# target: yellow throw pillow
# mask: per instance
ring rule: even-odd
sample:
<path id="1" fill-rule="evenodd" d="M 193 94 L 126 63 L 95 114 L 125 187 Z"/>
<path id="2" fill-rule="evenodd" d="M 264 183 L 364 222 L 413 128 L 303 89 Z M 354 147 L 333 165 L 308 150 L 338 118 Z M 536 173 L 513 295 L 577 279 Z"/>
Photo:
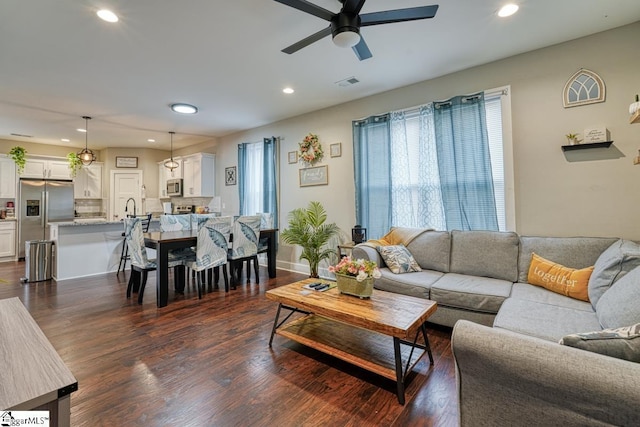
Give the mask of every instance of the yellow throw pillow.
<path id="1" fill-rule="evenodd" d="M 541 286 L 551 291 L 573 298 L 589 302 L 588 293 L 588 282 L 594 268 L 593 266 L 579 270 L 566 267 L 543 258 L 533 252 L 527 280 L 531 284 Z"/>

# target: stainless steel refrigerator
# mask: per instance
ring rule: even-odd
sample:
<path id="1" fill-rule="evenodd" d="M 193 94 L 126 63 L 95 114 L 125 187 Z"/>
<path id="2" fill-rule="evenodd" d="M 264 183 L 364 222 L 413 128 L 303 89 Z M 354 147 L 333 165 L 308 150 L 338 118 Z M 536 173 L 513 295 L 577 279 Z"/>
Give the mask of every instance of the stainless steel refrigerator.
<path id="1" fill-rule="evenodd" d="M 50 240 L 48 222 L 69 221 L 74 221 L 74 193 L 72 181 L 38 180 L 20 179 L 20 202 L 19 241 L 19 258 L 25 258 L 25 242 L 32 240 Z"/>

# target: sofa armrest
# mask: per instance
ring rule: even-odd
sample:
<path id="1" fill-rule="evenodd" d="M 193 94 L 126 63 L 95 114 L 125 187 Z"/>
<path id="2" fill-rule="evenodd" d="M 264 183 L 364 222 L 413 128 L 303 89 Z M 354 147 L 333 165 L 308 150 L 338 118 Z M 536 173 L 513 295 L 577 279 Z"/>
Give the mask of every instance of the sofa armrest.
<path id="1" fill-rule="evenodd" d="M 613 358 L 569 347 L 502 329 L 483 326 L 460 319 L 453 329 L 451 344 L 456 364 L 456 379 L 460 412 L 461 426 L 496 425 L 545 425 L 584 426 L 608 424 L 617 425 L 635 425 L 640 418 L 640 408 L 636 402 L 640 393 L 640 364 Z"/>
<path id="2" fill-rule="evenodd" d="M 353 248 L 352 253 L 352 258 L 357 259 L 362 259 L 375 261 L 378 267 L 386 267 L 386 265 L 376 249 L 368 245 L 358 244 Z"/>

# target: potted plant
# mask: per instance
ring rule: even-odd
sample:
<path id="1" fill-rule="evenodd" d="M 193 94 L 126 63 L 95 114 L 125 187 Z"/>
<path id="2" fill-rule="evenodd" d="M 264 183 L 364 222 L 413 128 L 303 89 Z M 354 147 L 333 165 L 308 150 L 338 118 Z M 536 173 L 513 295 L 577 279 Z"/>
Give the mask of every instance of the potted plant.
<path id="1" fill-rule="evenodd" d="M 373 292 L 373 280 L 382 276 L 377 266 L 376 262 L 370 260 L 358 259 L 353 259 L 348 256 L 344 256 L 336 266 L 330 266 L 329 271 L 335 273 L 337 280 L 337 284 L 338 290 L 342 293 L 353 295 L 362 298 L 367 298 L 371 296 Z"/>
<path id="2" fill-rule="evenodd" d="M 68 168 L 69 167 L 72 177 L 76 176 L 78 171 L 83 165 L 81 160 L 75 152 L 71 152 L 66 155 L 69 164 Z"/>
<path id="3" fill-rule="evenodd" d="M 321 261 L 329 258 L 335 254 L 335 249 L 327 247 L 327 244 L 332 237 L 337 235 L 340 230 L 335 223 L 326 223 L 327 215 L 322 205 L 316 201 L 311 201 L 307 208 L 301 208 L 295 209 L 288 214 L 289 221 L 288 228 L 283 231 L 281 235 L 282 239 L 285 243 L 298 245 L 302 247 L 302 253 L 298 259 L 305 259 L 309 262 L 310 270 L 310 277 L 318 278 L 318 266 Z"/>
<path id="4" fill-rule="evenodd" d="M 23 147 L 19 146 L 15 146 L 10 149 L 9 154 L 15 163 L 17 167 L 17 171 L 20 176 L 24 170 L 26 162 L 26 151 Z"/>
<path id="5" fill-rule="evenodd" d="M 576 145 L 580 143 L 580 142 L 578 139 L 578 134 L 570 133 L 566 135 L 565 135 L 570 146 L 571 145 Z"/>

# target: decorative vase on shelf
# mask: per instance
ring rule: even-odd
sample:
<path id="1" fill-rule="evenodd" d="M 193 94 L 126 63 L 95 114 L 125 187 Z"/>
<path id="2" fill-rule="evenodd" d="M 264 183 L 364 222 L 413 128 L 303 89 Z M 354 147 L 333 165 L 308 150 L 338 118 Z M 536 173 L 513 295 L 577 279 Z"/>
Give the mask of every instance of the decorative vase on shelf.
<path id="1" fill-rule="evenodd" d="M 355 276 L 346 275 L 335 273 L 337 281 L 337 287 L 340 293 L 356 296 L 362 298 L 368 298 L 372 296 L 374 279 L 373 277 L 367 278 L 360 282 L 358 282 Z"/>

